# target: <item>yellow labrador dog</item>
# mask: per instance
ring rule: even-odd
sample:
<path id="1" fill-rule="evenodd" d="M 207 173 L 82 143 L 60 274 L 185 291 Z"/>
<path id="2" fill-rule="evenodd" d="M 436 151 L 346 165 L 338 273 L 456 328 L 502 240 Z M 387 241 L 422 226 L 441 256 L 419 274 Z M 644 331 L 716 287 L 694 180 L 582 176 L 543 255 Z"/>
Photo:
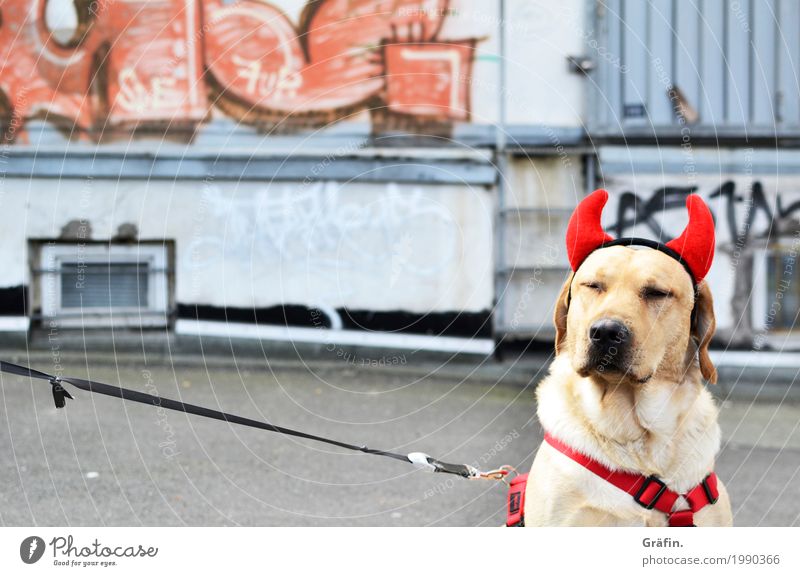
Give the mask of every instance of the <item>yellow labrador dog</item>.
<path id="1" fill-rule="evenodd" d="M 716 383 L 716 371 L 708 355 L 708 346 L 715 329 L 712 297 L 705 282 L 694 283 L 693 273 L 704 277 L 706 270 L 689 269 L 698 260 L 686 251 L 697 248 L 696 235 L 709 230 L 690 230 L 698 210 L 709 211 L 698 197 L 690 208 L 689 244 L 671 246 L 685 252 L 669 255 L 670 248 L 655 249 L 632 242 L 613 245 L 605 234 L 599 248 L 590 244 L 587 255 L 579 255 L 575 270 L 562 289 L 555 309 L 556 357 L 546 378 L 536 391 L 539 421 L 550 436 L 609 470 L 657 477 L 670 490 L 682 496 L 697 487 L 712 470 L 721 443 L 716 406 L 702 379 Z M 526 526 L 667 526 L 669 516 L 660 510 L 646 508 L 627 493 L 548 443 L 543 441 L 534 461 L 525 491 L 524 522 Z M 718 482 L 718 500 L 696 512 L 691 520 L 697 526 L 727 526 L 732 524 L 731 506 L 725 486 Z M 599 215 L 608 195 L 599 190 L 583 202 L 594 203 L 599 230 Z M 689 508 L 686 498 L 679 495 L 671 510 Z"/>

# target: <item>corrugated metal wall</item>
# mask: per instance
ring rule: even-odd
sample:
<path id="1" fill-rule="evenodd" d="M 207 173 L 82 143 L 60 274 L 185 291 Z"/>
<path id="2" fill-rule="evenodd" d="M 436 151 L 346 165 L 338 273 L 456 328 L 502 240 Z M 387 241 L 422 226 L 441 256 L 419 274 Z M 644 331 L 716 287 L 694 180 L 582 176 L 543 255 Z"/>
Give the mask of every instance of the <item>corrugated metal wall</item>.
<path id="1" fill-rule="evenodd" d="M 748 136 L 777 133 L 800 135 L 800 82 L 798 71 L 800 60 L 800 2 L 792 0 L 604 0 L 595 3 L 593 36 L 596 53 L 590 55 L 597 64 L 592 76 L 596 83 L 589 119 L 590 130 L 597 134 L 635 135 L 680 133 L 683 128 L 690 127 L 693 134 Z"/>

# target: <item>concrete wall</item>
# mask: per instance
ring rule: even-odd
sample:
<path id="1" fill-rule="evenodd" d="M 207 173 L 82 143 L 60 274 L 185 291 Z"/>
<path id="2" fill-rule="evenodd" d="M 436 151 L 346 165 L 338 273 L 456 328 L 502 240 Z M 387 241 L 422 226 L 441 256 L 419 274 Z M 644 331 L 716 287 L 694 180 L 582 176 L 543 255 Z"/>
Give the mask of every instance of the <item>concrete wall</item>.
<path id="1" fill-rule="evenodd" d="M 26 257 L 29 240 L 75 240 L 76 225 L 85 229 L 78 241 L 109 241 L 127 227 L 136 230 L 136 240 L 175 240 L 175 298 L 179 304 L 198 304 L 222 307 L 261 308 L 281 304 L 375 310 L 404 310 L 416 313 L 447 311 L 479 312 L 491 309 L 493 294 L 492 226 L 493 204 L 489 191 L 450 185 L 438 186 L 317 182 L 303 186 L 292 183 L 207 183 L 143 181 L 116 182 L 107 180 L 46 182 L 7 178 L 4 183 L 0 221 L 3 231 L 3 249 L 0 253 L 0 285 L 30 284 L 32 264 Z"/>
<path id="2" fill-rule="evenodd" d="M 118 240 L 122 226 L 125 241 L 165 241 L 174 245 L 172 304 L 244 309 L 289 305 L 423 315 L 436 313 L 489 315 L 497 297 L 497 187 L 492 157 L 503 104 L 510 146 L 543 145 L 551 156 L 510 162 L 506 192 L 510 206 L 573 205 L 582 185 L 581 159 L 567 150 L 582 126 L 584 79 L 569 69 L 566 56 L 581 52 L 582 0 L 564 0 L 557 13 L 547 0 L 508 0 L 503 21 L 499 3 L 480 0 L 270 0 L 171 0 L 160 3 L 97 3 L 92 14 L 70 0 L 51 0 L 41 22 L 28 17 L 35 0 L 12 0 L 3 6 L 1 89 L 5 97 L 0 216 L 5 241 L 0 253 L 0 287 L 30 288 L 29 311 L 37 309 L 35 242 L 75 239 L 76 226 L 86 231 L 78 241 Z M 540 233 L 541 219 L 504 217 L 506 268 L 533 264 L 529 243 Z M 509 313 L 526 308 L 525 323 L 537 322 L 538 308 L 525 307 L 525 283 L 515 276 L 498 290 Z M 547 232 L 549 244 L 557 245 L 561 222 Z M 502 63 L 506 66 L 507 85 L 500 85 Z"/>
<path id="3" fill-rule="evenodd" d="M 743 144 L 744 130 L 725 132 L 727 150 L 677 139 L 657 144 L 643 136 L 619 148 L 584 131 L 594 115 L 608 118 L 607 100 L 595 92 L 609 65 L 621 73 L 625 58 L 639 58 L 631 44 L 625 54 L 615 52 L 596 4 L 582 0 L 506 0 L 503 20 L 499 2 L 480 0 L 328 0 L 312 3 L 295 0 L 171 0 L 159 3 L 101 2 L 82 43 L 54 42 L 27 16 L 34 0 L 7 0 L 0 31 L 3 144 L 0 216 L 5 241 L 0 251 L 0 290 L 33 284 L 29 242 L 58 239 L 83 221 L 96 241 L 116 238 L 122 225 L 135 228 L 137 239 L 174 242 L 174 304 L 244 309 L 294 305 L 417 315 L 436 313 L 492 315 L 496 336 L 550 339 L 552 302 L 568 271 L 562 238 L 570 212 L 591 186 L 606 186 L 614 198 L 604 217 L 613 234 L 679 234 L 686 217 L 681 207 L 658 209 L 658 191 L 668 187 L 674 200 L 696 188 L 710 203 L 717 217 L 718 251 L 710 276 L 720 331 L 726 341 L 746 345 L 765 335 L 779 337 L 768 319 L 774 298 L 765 292 L 763 265 L 775 243 L 793 243 L 800 157 Z M 616 208 L 621 199 L 636 200 L 636 226 L 617 222 Z M 84 21 L 69 16 L 73 0 L 55 0 L 67 14 L 50 19 L 66 31 Z M 505 141 L 509 151 L 502 186 L 498 186 L 496 145 Z M 568 56 L 600 64 L 588 77 L 573 70 Z"/>
<path id="4" fill-rule="evenodd" d="M 505 207 L 499 218 L 499 234 L 503 248 L 500 252 L 499 275 L 496 289 L 499 303 L 494 315 L 499 333 L 506 333 L 510 337 L 530 337 L 549 339 L 553 331 L 551 320 L 554 303 L 562 284 L 568 276 L 569 269 L 564 242 L 567 222 L 573 208 L 584 194 L 586 187 L 581 156 L 565 152 L 554 156 L 514 158 L 509 165 Z"/>
<path id="5" fill-rule="evenodd" d="M 506 55 L 508 82 L 506 90 L 508 95 L 508 120 L 510 124 L 521 124 L 530 123 L 553 126 L 583 126 L 586 100 L 585 95 L 586 86 L 584 77 L 569 69 L 567 57 L 591 54 L 591 50 L 586 40 L 586 6 L 583 0 L 567 0 L 556 2 L 549 2 L 545 0 L 507 0 L 507 46 Z"/>

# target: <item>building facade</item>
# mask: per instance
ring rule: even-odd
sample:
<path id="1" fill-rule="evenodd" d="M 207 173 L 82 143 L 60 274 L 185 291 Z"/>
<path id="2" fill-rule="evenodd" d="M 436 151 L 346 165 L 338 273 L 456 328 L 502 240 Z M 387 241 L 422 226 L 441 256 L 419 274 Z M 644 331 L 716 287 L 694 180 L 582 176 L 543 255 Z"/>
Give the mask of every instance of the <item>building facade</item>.
<path id="1" fill-rule="evenodd" d="M 798 72 L 800 7 L 777 0 L 678 2 L 499 0 L 140 0 L 7 0 L 1 8 L 0 120 L 2 124 L 0 314 L 3 331 L 29 334 L 49 328 L 134 329 L 266 339 L 403 338 L 408 346 L 456 346 L 447 337 L 470 337 L 486 353 L 497 342 L 552 339 L 552 302 L 569 273 L 562 238 L 571 209 L 590 190 L 604 185 L 613 195 L 603 223 L 615 233 L 671 237 L 684 228 L 684 195 L 696 190 L 707 199 L 717 219 L 718 253 L 710 275 L 722 345 L 790 347 L 799 294 L 793 267 L 800 235 L 797 216 L 800 157 L 793 149 L 800 131 Z"/>

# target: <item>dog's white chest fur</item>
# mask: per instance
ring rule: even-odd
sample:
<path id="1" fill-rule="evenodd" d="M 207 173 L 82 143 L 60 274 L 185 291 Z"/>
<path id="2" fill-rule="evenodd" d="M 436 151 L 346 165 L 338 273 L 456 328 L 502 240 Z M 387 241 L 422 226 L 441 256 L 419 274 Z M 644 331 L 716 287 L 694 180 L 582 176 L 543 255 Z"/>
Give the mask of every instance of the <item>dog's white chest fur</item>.
<path id="1" fill-rule="evenodd" d="M 716 407 L 711 396 L 694 372 L 678 385 L 654 380 L 636 389 L 608 390 L 588 378 L 582 378 L 573 370 L 567 354 L 561 354 L 555 360 L 548 376 L 537 388 L 538 417 L 545 430 L 574 449 L 612 469 L 634 471 L 647 475 L 656 474 L 674 490 L 683 493 L 697 485 L 712 469 L 720 441 Z M 533 466 L 526 495 L 526 524 L 531 525 L 586 524 L 663 525 L 667 519 L 658 513 L 644 510 L 628 495 L 545 443 L 540 448 Z"/>

